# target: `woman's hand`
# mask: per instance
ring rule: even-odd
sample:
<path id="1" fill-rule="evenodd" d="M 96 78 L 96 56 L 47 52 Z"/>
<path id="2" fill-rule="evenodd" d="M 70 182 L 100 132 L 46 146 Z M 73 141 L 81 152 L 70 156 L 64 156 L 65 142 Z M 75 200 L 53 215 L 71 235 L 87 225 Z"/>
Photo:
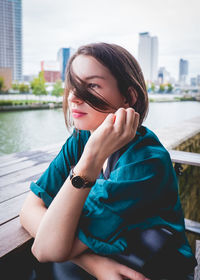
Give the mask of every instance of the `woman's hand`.
<path id="1" fill-rule="evenodd" d="M 86 149 L 91 149 L 93 153 L 100 153 L 105 160 L 108 157 L 113 153 L 125 145 L 133 139 L 135 135 L 138 126 L 139 118 L 139 114 L 135 112 L 132 108 L 125 109 L 120 107 L 115 114 L 109 114 L 101 125 L 94 131 L 89 139 L 88 143 L 86 145 Z"/>
<path id="2" fill-rule="evenodd" d="M 99 269 L 97 273 L 99 275 L 96 275 L 98 280 L 121 280 L 125 279 L 136 280 L 147 280 L 147 278 L 145 276 L 138 272 L 124 265 L 118 263 L 108 258 L 104 258 L 101 269 Z"/>
<path id="3" fill-rule="evenodd" d="M 121 280 L 125 279 L 136 280 L 148 280 L 145 276 L 138 272 L 109 258 L 101 256 L 91 253 L 83 253 L 83 254 L 79 256 L 72 260 L 72 262 L 73 262 L 80 266 L 89 273 L 95 277 L 99 280 Z"/>
<path id="4" fill-rule="evenodd" d="M 119 108 L 115 114 L 109 114 L 100 126 L 93 132 L 88 141 L 86 145 L 82 156 L 82 160 L 86 162 L 91 162 L 91 174 L 94 174 L 94 180 L 97 177 L 106 159 L 113 153 L 131 141 L 135 136 L 139 121 L 139 115 L 134 109 L 130 108 L 124 109 L 126 108 Z"/>

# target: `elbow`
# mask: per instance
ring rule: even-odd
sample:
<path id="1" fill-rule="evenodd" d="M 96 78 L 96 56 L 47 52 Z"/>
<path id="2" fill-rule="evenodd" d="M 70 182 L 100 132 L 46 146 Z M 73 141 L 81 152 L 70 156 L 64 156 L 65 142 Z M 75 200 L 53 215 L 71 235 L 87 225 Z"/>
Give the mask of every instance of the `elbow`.
<path id="1" fill-rule="evenodd" d="M 32 253 L 37 260 L 41 263 L 42 263 L 50 261 L 41 249 L 37 248 L 37 245 L 35 245 L 35 242 L 34 242 L 31 249 Z"/>
<path id="2" fill-rule="evenodd" d="M 58 250 L 57 248 L 54 250 L 52 250 L 48 247 L 50 246 L 46 246 L 45 245 L 46 249 L 42 246 L 41 248 L 36 242 L 34 242 L 31 249 L 32 253 L 37 260 L 41 263 L 50 262 L 64 262 L 69 260 L 69 253 L 67 256 L 66 252 L 63 252 L 63 250 Z"/>

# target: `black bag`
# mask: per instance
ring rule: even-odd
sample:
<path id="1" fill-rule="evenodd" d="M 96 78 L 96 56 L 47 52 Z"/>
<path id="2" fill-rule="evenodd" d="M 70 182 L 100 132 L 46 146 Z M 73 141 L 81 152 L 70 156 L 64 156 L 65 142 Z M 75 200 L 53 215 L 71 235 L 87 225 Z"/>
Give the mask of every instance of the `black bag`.
<path id="1" fill-rule="evenodd" d="M 133 235 L 129 243 L 129 251 L 125 254 L 119 254 L 111 256 L 115 260 L 135 270 L 140 272 L 152 280 L 165 279 L 174 279 L 179 280 L 186 279 L 185 276 L 192 272 L 197 264 L 196 257 L 188 258 L 181 254 L 177 249 L 179 246 L 180 241 L 176 239 L 172 232 L 165 228 L 157 228 L 152 228 L 138 231 L 137 233 Z"/>

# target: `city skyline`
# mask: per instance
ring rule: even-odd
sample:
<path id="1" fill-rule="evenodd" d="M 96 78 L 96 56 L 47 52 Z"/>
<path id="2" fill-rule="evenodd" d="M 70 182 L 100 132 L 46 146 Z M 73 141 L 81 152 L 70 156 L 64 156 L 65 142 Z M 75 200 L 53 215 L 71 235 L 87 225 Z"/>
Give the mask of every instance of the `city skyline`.
<path id="1" fill-rule="evenodd" d="M 91 42 L 97 42 L 102 41 L 116 43 L 121 45 L 128 49 L 138 59 L 138 47 L 139 33 L 143 32 L 147 32 L 158 37 L 159 43 L 159 56 L 158 67 L 165 67 L 169 73 L 178 80 L 179 66 L 180 57 L 189 61 L 189 74 L 191 77 L 200 74 L 200 36 L 198 30 L 197 31 L 200 21 L 198 13 L 200 6 L 199 0 L 178 0 L 174 1 L 170 0 L 164 2 L 157 0 L 148 1 L 144 0 L 109 0 L 111 1 L 102 0 L 100 4 L 98 1 L 85 0 L 84 2 L 79 0 L 69 1 L 57 0 L 56 4 L 50 1 L 29 0 L 23 2 L 23 12 L 24 18 L 23 22 L 24 30 L 24 74 L 33 74 L 39 72 L 41 60 L 55 60 L 59 49 L 69 47 L 76 48 L 80 45 Z"/>

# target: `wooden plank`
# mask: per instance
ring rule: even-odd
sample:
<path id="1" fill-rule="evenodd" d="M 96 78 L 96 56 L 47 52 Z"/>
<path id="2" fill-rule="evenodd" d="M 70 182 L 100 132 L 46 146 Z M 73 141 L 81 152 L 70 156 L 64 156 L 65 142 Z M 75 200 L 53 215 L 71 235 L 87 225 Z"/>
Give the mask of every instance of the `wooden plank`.
<path id="1" fill-rule="evenodd" d="M 44 155 L 48 155 L 48 156 L 52 155 L 56 156 L 59 151 L 58 147 L 55 147 L 57 148 L 46 150 L 48 151 L 39 150 L 35 151 L 21 152 L 13 155 L 16 155 L 11 159 L 4 159 L 4 157 L 0 157 L 0 169 L 4 167 L 8 167 L 10 165 L 16 164 L 22 161 L 31 160 L 36 158 L 40 158 L 40 156 Z"/>
<path id="2" fill-rule="evenodd" d="M 195 256 L 197 260 L 198 265 L 196 266 L 194 274 L 194 280 L 200 280 L 200 240 L 196 240 L 196 249 Z"/>
<path id="3" fill-rule="evenodd" d="M 31 237 L 28 232 L 23 229 L 21 225 L 18 217 L 14 219 L 8 223 L 6 223 L 0 227 L 0 241 L 1 239 L 0 246 L 0 258 L 4 257 L 4 256 L 23 245 L 27 242 L 30 241 Z"/>
<path id="4" fill-rule="evenodd" d="M 29 159 L 38 155 L 42 153 L 49 153 L 49 154 L 53 153 L 57 154 L 61 148 L 63 144 L 64 143 L 58 143 L 56 144 L 55 144 L 47 146 L 37 149 L 28 151 L 13 153 L 1 156 L 0 157 L 0 167 L 15 163 L 19 162 L 22 158 L 27 159 Z"/>
<path id="5" fill-rule="evenodd" d="M 56 154 L 57 153 L 50 153 L 52 154 L 46 153 L 41 153 L 37 155 L 36 155 L 30 159 L 26 159 L 22 161 L 17 162 L 17 163 L 15 162 L 11 164 L 6 166 L 0 167 L 0 177 L 3 176 L 5 176 L 17 171 L 20 171 L 21 168 L 23 170 L 32 166 L 34 166 L 40 164 L 44 162 L 49 162 L 49 163 L 55 158 Z"/>
<path id="6" fill-rule="evenodd" d="M 0 187 L 3 187 L 10 184 L 14 184 L 22 182 L 25 182 L 29 180 L 31 181 L 34 176 L 35 178 L 35 175 L 40 174 L 45 171 L 45 170 L 49 165 L 50 163 L 48 162 L 44 162 L 46 163 L 39 164 L 35 166 L 20 170 L 16 172 L 12 173 L 7 176 L 1 176 L 0 179 Z"/>
<path id="7" fill-rule="evenodd" d="M 186 230 L 187 230 L 194 233 L 200 234 L 200 223 L 186 218 L 183 220 L 185 220 L 185 224 Z"/>
<path id="8" fill-rule="evenodd" d="M 169 150 L 170 156 L 173 162 L 184 164 L 198 166 L 200 166 L 200 155 L 199 153 L 195 153 L 182 151 L 173 150 Z"/>
<path id="9" fill-rule="evenodd" d="M 25 160 L 27 161 L 18 162 L 16 165 L 16 163 L 9 166 L 5 166 L 7 167 L 0 168 L 0 177 L 8 175 L 14 172 L 15 172 L 26 169 L 27 168 L 32 167 L 37 164 L 34 162 L 36 161 L 30 160 Z"/>
<path id="10" fill-rule="evenodd" d="M 1 188 L 0 189 L 0 204 L 12 198 L 22 194 L 25 192 L 29 191 L 31 181 L 27 181 L 22 183 L 21 182 L 16 184 L 12 184 L 5 186 Z"/>
<path id="11" fill-rule="evenodd" d="M 27 196 L 28 192 L 26 192 L 20 195 L 21 196 L 13 197 L 13 198 L 6 201 L 0 204 L 0 226 L 8 221 L 13 219 L 14 218 L 18 216 L 24 201 Z"/>

